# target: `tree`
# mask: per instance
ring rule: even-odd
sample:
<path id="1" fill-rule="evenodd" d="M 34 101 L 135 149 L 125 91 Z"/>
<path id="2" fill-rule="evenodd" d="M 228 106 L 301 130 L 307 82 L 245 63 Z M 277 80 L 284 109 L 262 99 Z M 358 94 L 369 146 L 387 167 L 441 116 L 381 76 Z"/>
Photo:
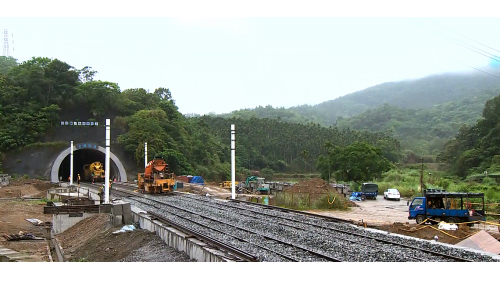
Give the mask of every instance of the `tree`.
<path id="1" fill-rule="evenodd" d="M 335 174 L 336 180 L 358 182 L 369 181 L 376 177 L 380 177 L 382 173 L 387 171 L 391 168 L 391 164 L 382 154 L 382 149 L 372 146 L 365 142 L 356 142 L 348 146 L 344 147 L 335 146 L 330 154 L 331 166 Z M 318 165 L 323 174 L 327 172 L 326 169 L 330 166 L 323 163 L 328 160 L 323 157 Z"/>
<path id="2" fill-rule="evenodd" d="M 304 174 L 306 174 L 306 167 L 309 154 L 310 153 L 306 150 L 302 150 L 301 153 L 302 158 L 303 156 L 304 164 Z"/>
<path id="3" fill-rule="evenodd" d="M 7 75 L 7 74 L 13 67 L 17 66 L 17 61 L 15 58 L 11 57 L 0 56 L 0 74 Z"/>
<path id="4" fill-rule="evenodd" d="M 332 145 L 331 141 L 327 141 L 324 145 L 324 146 L 326 149 L 327 154 L 328 168 L 328 183 L 330 183 L 331 169 L 330 152 L 330 151 L 333 146 L 333 143 Z"/>

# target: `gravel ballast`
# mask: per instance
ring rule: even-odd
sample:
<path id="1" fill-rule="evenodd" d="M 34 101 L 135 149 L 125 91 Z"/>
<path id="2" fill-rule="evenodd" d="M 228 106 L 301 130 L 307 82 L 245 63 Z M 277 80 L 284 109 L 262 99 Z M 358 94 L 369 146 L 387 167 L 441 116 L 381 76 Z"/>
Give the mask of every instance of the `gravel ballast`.
<path id="1" fill-rule="evenodd" d="M 469 251 L 446 246 L 431 242 L 412 239 L 370 231 L 349 224 L 333 222 L 320 218 L 294 213 L 289 213 L 242 203 L 222 201 L 196 195 L 186 196 L 177 196 L 150 197 L 151 201 L 144 198 L 125 198 L 125 200 L 146 211 L 157 213 L 177 223 L 194 230 L 256 256 L 261 261 L 323 261 L 336 260 L 352 262 L 361 261 L 384 261 L 388 262 L 421 261 L 454 261 L 454 259 L 424 252 L 418 249 L 424 249 L 443 254 L 475 261 L 498 261 L 489 256 Z M 381 239 L 386 242 L 377 241 L 373 239 Z M 395 245 L 389 242 L 401 244 Z M 405 247 L 410 246 L 415 249 Z"/>

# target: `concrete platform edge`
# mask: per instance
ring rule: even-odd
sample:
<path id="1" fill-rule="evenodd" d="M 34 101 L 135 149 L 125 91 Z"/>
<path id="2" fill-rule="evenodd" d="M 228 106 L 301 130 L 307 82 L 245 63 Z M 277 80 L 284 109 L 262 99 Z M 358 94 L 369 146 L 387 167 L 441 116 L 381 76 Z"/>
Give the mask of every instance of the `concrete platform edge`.
<path id="1" fill-rule="evenodd" d="M 134 222 L 138 223 L 141 229 L 144 229 L 155 233 L 169 246 L 178 250 L 186 253 L 191 259 L 195 259 L 199 262 L 229 262 L 233 260 L 227 259 L 223 252 L 211 248 L 203 242 L 191 237 L 185 233 L 171 227 L 169 227 L 158 221 L 154 220 L 142 210 L 132 207 L 132 213 Z"/>

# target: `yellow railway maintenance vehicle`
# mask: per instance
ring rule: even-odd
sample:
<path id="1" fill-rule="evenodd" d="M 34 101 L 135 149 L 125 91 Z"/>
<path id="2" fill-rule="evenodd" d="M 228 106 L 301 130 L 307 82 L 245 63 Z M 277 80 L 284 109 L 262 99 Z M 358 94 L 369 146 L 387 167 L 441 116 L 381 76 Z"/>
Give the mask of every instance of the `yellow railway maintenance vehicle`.
<path id="1" fill-rule="evenodd" d="M 86 181 L 96 182 L 100 182 L 104 181 L 105 177 L 105 173 L 103 165 L 101 162 L 96 161 L 90 164 L 88 164 L 84 165 L 84 177 Z"/>
<path id="2" fill-rule="evenodd" d="M 175 185 L 175 177 L 174 173 L 170 173 L 168 165 L 162 158 L 155 158 L 146 165 L 145 169 L 145 173 L 138 173 L 138 190 L 142 193 L 168 193 L 172 192 Z"/>

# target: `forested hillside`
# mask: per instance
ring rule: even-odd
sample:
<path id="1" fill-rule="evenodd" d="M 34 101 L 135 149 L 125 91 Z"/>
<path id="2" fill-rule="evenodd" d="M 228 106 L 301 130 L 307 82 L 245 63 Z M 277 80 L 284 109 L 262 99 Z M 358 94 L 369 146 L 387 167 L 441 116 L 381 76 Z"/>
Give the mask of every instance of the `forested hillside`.
<path id="1" fill-rule="evenodd" d="M 61 112 L 70 112 L 77 109 L 86 109 L 98 119 L 106 115 L 113 115 L 112 126 L 123 131 L 116 141 L 127 151 L 133 155 L 139 167 L 143 165 L 144 142 L 148 142 L 148 156 L 163 156 L 177 174 L 196 174 L 210 180 L 222 180 L 230 178 L 230 124 L 235 122 L 238 132 L 237 138 L 238 172 L 242 174 L 248 173 L 248 168 L 259 169 L 277 170 L 296 173 L 314 170 L 317 157 L 321 154 L 327 140 L 341 146 L 357 141 L 363 140 L 381 149 L 390 160 L 397 161 L 400 155 L 399 142 L 386 133 L 363 133 L 347 130 L 328 129 L 317 125 L 302 125 L 267 119 L 251 120 L 206 117 L 187 118 L 179 112 L 171 92 L 166 88 L 158 88 L 153 93 L 141 88 L 121 90 L 115 82 L 93 80 L 96 72 L 89 67 L 77 69 L 61 60 L 37 57 L 18 64 L 14 58 L 1 58 L 0 63 L 0 153 L 21 149 L 29 145 L 42 141 L 44 136 L 54 131 L 60 124 Z"/>
<path id="2" fill-rule="evenodd" d="M 328 127 L 337 125 L 340 129 L 349 128 L 359 130 L 368 130 L 372 132 L 378 132 L 391 130 L 401 142 L 401 148 L 410 153 L 415 153 L 421 156 L 435 157 L 442 148 L 443 144 L 455 135 L 462 125 L 471 125 L 481 117 L 481 112 L 486 101 L 500 94 L 500 83 L 498 79 L 479 72 L 435 75 L 416 80 L 385 83 L 313 106 L 305 105 L 288 108 L 274 108 L 270 106 L 239 110 L 221 116 L 227 118 L 232 116 L 245 119 L 254 118 L 275 118 L 279 120 L 304 124 L 313 123 Z M 499 71 L 487 70 L 491 73 L 500 75 Z"/>
<path id="3" fill-rule="evenodd" d="M 244 109 L 220 116 L 226 117 L 237 116 L 243 118 L 259 117 L 266 118 L 278 117 L 295 122 L 314 122 L 326 126 L 334 125 L 339 117 L 348 118 L 362 113 L 369 109 L 374 109 L 386 104 L 392 105 L 405 109 L 429 109 L 437 105 L 451 101 L 456 101 L 468 97 L 475 96 L 485 91 L 493 91 L 500 90 L 500 84 L 497 78 L 478 72 L 433 75 L 420 79 L 384 83 L 331 100 L 313 106 L 307 105 L 296 106 L 286 109 L 282 108 L 260 107 L 253 109 Z M 500 76 L 500 70 L 488 70 L 489 73 Z"/>
<path id="4" fill-rule="evenodd" d="M 270 168 L 274 170 L 283 172 L 292 170 L 305 172 L 316 171 L 315 164 L 320 155 L 326 153 L 328 146 L 337 146 L 344 147 L 357 141 L 365 142 L 381 149 L 385 157 L 391 161 L 398 162 L 400 155 L 399 142 L 386 133 L 372 133 L 355 131 L 348 129 L 344 130 L 332 129 L 314 125 L 293 124 L 279 121 L 275 119 L 255 118 L 248 120 L 236 118 L 230 119 L 218 117 L 203 116 L 199 118 L 210 127 L 211 131 L 221 139 L 225 146 L 230 146 L 230 125 L 235 123 L 236 133 L 236 152 L 238 165 L 252 170 L 255 169 Z"/>
<path id="5" fill-rule="evenodd" d="M 491 173 L 500 171 L 500 95 L 486 102 L 481 119 L 472 126 L 462 126 L 455 138 L 446 143 L 444 151 L 438 155 L 438 159 L 449 164 L 451 172 L 462 177 L 473 174 L 483 174 L 484 171 Z"/>
<path id="6" fill-rule="evenodd" d="M 396 138 L 400 139 L 402 148 L 410 150 L 420 155 L 435 155 L 442 150 L 444 143 L 454 137 L 462 125 L 473 125 L 479 118 L 486 102 L 488 100 L 500 94 L 500 92 L 484 91 L 474 95 L 463 97 L 459 99 L 442 103 L 427 109 L 403 109 L 399 107 L 386 104 L 376 109 L 370 109 L 354 117 L 345 119 L 341 118 L 337 120 L 337 125 L 340 129 L 345 128 L 349 128 L 357 130 L 380 131 L 386 131 L 390 130 L 394 132 Z"/>

